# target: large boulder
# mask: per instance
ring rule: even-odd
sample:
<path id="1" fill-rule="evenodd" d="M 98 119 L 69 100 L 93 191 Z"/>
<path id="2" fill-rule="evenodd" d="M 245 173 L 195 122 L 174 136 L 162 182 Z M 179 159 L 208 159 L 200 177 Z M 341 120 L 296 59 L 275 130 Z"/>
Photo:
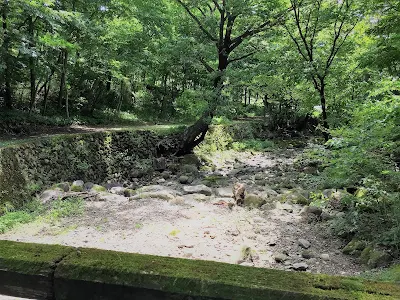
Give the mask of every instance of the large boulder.
<path id="1" fill-rule="evenodd" d="M 215 191 L 216 196 L 224 198 L 229 198 L 233 196 L 233 192 L 231 188 L 227 187 L 223 187 L 221 188 L 217 188 Z"/>
<path id="2" fill-rule="evenodd" d="M 361 253 L 366 247 L 367 246 L 365 242 L 355 239 L 354 239 L 348 243 L 343 249 L 342 252 L 345 254 L 350 255 L 354 255 L 359 256 Z"/>
<path id="3" fill-rule="evenodd" d="M 187 164 L 180 166 L 180 170 L 182 174 L 197 176 L 199 173 L 199 171 L 196 165 Z"/>
<path id="4" fill-rule="evenodd" d="M 59 188 L 63 190 L 64 192 L 68 192 L 70 190 L 70 186 L 68 182 L 62 182 L 64 183 L 59 183 L 54 185 L 54 188 Z"/>
<path id="5" fill-rule="evenodd" d="M 46 204 L 52 201 L 57 200 L 63 196 L 65 191 L 60 188 L 53 188 L 55 189 L 51 189 L 43 191 L 39 197 L 40 201 L 42 204 Z"/>
<path id="6" fill-rule="evenodd" d="M 156 192 L 165 191 L 171 194 L 176 195 L 181 195 L 181 193 L 171 188 L 161 185 L 150 185 L 148 186 L 144 186 L 138 189 L 136 189 L 136 194 L 139 194 L 147 192 Z"/>
<path id="7" fill-rule="evenodd" d="M 130 198 L 130 200 L 134 200 L 151 199 L 158 199 L 172 202 L 176 200 L 176 196 L 175 196 L 167 191 L 155 191 L 151 192 L 145 192 L 139 193 L 134 196 Z"/>
<path id="8" fill-rule="evenodd" d="M 122 187 L 114 187 L 110 189 L 110 192 L 113 194 L 121 195 L 125 195 L 125 192 L 126 188 Z"/>
<path id="9" fill-rule="evenodd" d="M 254 194 L 247 194 L 245 197 L 244 202 L 244 206 L 249 207 L 255 208 L 259 208 L 266 203 L 266 199 L 264 197 Z"/>
<path id="10" fill-rule="evenodd" d="M 84 181 L 80 180 L 76 180 L 78 181 L 74 181 L 71 186 L 70 190 L 73 192 L 82 192 L 84 188 Z"/>
<path id="11" fill-rule="evenodd" d="M 201 162 L 199 158 L 194 154 L 187 154 L 181 158 L 181 164 L 186 165 L 193 165 L 197 167 L 199 167 L 201 166 Z"/>
<path id="12" fill-rule="evenodd" d="M 196 185 L 194 186 L 184 186 L 183 189 L 186 194 L 202 194 L 207 196 L 211 196 L 212 194 L 212 189 L 208 187 L 205 185 Z"/>
<path id="13" fill-rule="evenodd" d="M 163 157 L 159 157 L 161 158 L 154 158 L 153 161 L 153 168 L 155 171 L 159 171 L 161 172 L 165 170 L 166 170 L 167 166 L 167 162 L 165 158 Z"/>
<path id="14" fill-rule="evenodd" d="M 376 250 L 369 246 L 364 249 L 361 253 L 360 258 L 361 263 L 365 264 L 366 265 L 370 268 L 375 268 L 382 267 L 386 266 L 391 262 L 392 258 L 389 254 L 385 252 L 380 250 Z"/>

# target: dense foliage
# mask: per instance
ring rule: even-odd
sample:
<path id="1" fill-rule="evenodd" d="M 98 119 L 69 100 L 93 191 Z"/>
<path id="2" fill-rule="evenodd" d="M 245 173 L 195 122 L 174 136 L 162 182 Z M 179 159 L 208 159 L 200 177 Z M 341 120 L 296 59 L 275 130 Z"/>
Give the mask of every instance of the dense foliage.
<path id="1" fill-rule="evenodd" d="M 314 0 L 278 0 L 270 1 L 248 0 L 153 0 L 1 0 L 0 69 L 0 109 L 8 112 L 0 115 L 8 120 L 26 113 L 47 125 L 49 115 L 57 125 L 70 124 L 75 120 L 84 121 L 93 117 L 121 120 L 121 116 L 129 121 L 139 119 L 190 122 L 203 118 L 194 131 L 186 133 L 189 146 L 197 145 L 208 129 L 208 124 L 238 118 L 259 117 L 270 130 L 314 128 L 319 123 L 316 132 L 324 135 L 329 154 L 317 153 L 324 162 L 324 186 L 359 191 L 344 200 L 349 214 L 336 227 L 337 231 L 377 236 L 383 243 L 400 246 L 399 192 L 400 144 L 400 2 L 393 0 Z M 375 224 L 376 232 L 365 230 L 367 224 Z"/>

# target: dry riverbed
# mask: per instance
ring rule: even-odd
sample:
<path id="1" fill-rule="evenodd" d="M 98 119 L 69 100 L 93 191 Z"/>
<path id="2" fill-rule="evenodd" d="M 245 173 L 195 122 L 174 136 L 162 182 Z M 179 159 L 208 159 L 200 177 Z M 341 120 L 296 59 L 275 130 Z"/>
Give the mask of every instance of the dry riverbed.
<path id="1" fill-rule="evenodd" d="M 294 204 L 294 198 L 305 194 L 296 180 L 297 175 L 293 163 L 294 158 L 303 150 L 292 148 L 277 152 L 250 153 L 223 153 L 214 157 L 215 171 L 204 171 L 195 175 L 169 174 L 160 173 L 147 184 L 140 183 L 133 195 L 128 195 L 125 188 L 116 186 L 105 192 L 88 190 L 83 214 L 60 219 L 56 222 L 37 221 L 21 226 L 0 236 L 0 239 L 96 248 L 128 252 L 204 260 L 210 260 L 257 267 L 342 275 L 357 275 L 364 269 L 353 258 L 342 253 L 344 242 L 329 234 L 327 222 L 322 220 L 321 214 L 329 215 L 333 213 L 319 210 L 307 210 L 303 204 Z M 246 207 L 229 207 L 228 203 L 232 203 L 232 187 L 235 182 L 245 183 L 248 196 Z M 289 189 L 281 186 L 280 181 L 292 182 L 293 187 Z M 212 181 L 211 187 L 204 186 Z"/>

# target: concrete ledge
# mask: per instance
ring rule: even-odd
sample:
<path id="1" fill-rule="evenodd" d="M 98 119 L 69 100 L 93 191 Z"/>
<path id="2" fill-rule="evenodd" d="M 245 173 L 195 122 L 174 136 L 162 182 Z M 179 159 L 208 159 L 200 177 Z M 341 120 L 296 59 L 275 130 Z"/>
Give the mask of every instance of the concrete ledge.
<path id="1" fill-rule="evenodd" d="M 54 246 L 44 245 L 19 243 L 8 241 L 0 241 L 0 294 L 18 297 L 27 297 L 37 299 L 51 299 L 53 292 L 53 282 L 54 272 L 58 262 L 68 255 L 75 248 L 52 245 Z"/>
<path id="2" fill-rule="evenodd" d="M 103 299 L 131 299 L 156 300 L 160 299 L 189 300 L 244 299 L 248 300 L 275 299 L 285 300 L 310 299 L 400 299 L 400 286 L 389 283 L 365 281 L 357 278 L 328 276 L 247 267 L 206 261 L 199 261 L 89 249 L 74 250 L 68 247 L 0 242 L 0 271 L 18 274 L 27 274 L 36 278 L 49 278 L 51 291 L 46 297 L 36 297 L 40 299 Z M 4 285 L 0 275 L 0 293 L 15 295 L 1 287 Z M 14 249 L 15 256 L 3 253 L 2 248 Z M 46 288 L 36 290 L 47 290 L 49 281 L 45 281 Z M 37 258 L 34 253 L 46 253 Z M 20 282 L 13 285 L 19 286 Z"/>

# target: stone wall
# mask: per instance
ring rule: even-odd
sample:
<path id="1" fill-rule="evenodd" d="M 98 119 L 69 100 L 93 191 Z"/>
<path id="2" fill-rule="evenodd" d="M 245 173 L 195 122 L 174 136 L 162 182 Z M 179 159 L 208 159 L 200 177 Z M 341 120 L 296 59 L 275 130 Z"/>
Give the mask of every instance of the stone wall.
<path id="1" fill-rule="evenodd" d="M 0 149 L 0 207 L 6 203 L 18 207 L 25 201 L 29 200 L 31 194 L 39 187 L 49 186 L 53 183 L 67 181 L 81 180 L 99 183 L 109 180 L 114 181 L 125 179 L 130 179 L 133 174 L 147 174 L 151 172 L 153 158 L 160 154 L 158 150 L 162 144 L 163 151 L 168 153 L 168 147 L 173 147 L 168 136 L 148 131 L 122 131 L 120 132 L 103 132 L 99 133 L 67 135 L 58 136 L 18 145 L 11 146 Z"/>

